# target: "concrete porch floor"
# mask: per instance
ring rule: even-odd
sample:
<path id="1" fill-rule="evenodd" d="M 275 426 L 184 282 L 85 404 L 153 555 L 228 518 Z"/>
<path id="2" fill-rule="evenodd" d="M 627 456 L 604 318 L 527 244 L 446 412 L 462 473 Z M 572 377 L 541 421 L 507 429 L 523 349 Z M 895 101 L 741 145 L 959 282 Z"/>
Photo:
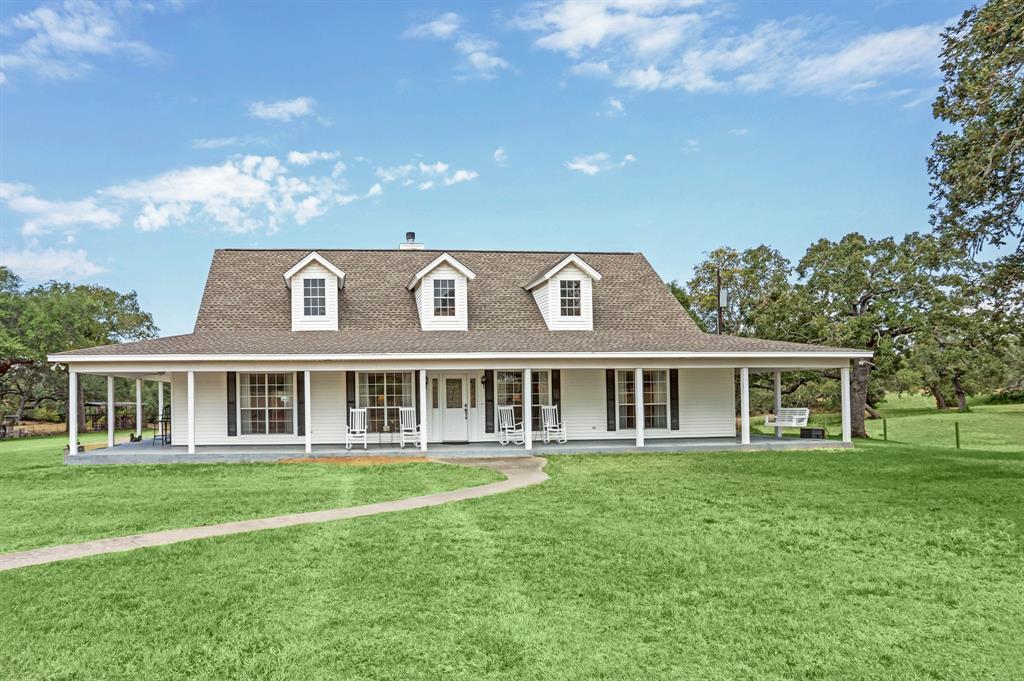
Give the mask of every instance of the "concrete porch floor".
<path id="1" fill-rule="evenodd" d="M 688 438 L 648 439 L 641 449 L 630 440 L 585 440 L 546 444 L 535 441 L 533 451 L 527 451 L 520 445 L 502 446 L 498 443 L 430 444 L 426 455 L 431 458 L 480 458 L 541 456 L 559 454 L 596 454 L 666 452 L 747 451 L 846 448 L 853 446 L 836 440 L 788 438 L 779 439 L 766 436 L 752 436 L 751 445 L 741 445 L 738 438 Z M 395 445 L 369 445 L 365 450 L 358 446 L 348 450 L 342 445 L 313 445 L 311 454 L 306 454 L 302 445 L 197 446 L 195 454 L 189 454 L 184 446 L 161 445 L 145 438 L 142 442 L 119 444 L 114 447 L 92 450 L 71 456 L 65 455 L 65 464 L 241 463 L 254 462 L 271 462 L 300 457 L 378 456 L 417 457 L 423 455 L 413 445 L 403 449 Z"/>

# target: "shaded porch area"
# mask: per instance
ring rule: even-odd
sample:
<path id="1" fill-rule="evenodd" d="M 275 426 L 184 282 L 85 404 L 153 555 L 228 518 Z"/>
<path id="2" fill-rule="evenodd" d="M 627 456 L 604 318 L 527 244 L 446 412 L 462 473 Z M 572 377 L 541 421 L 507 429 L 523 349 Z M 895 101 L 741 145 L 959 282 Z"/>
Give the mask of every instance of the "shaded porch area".
<path id="1" fill-rule="evenodd" d="M 532 452 L 515 445 L 503 446 L 496 443 L 432 444 L 428 453 L 429 458 L 446 459 L 464 457 L 470 458 L 521 457 L 568 454 L 602 454 L 734 451 L 762 451 L 851 448 L 851 444 L 836 440 L 804 438 L 753 436 L 747 445 L 738 437 L 704 438 L 667 438 L 648 441 L 640 448 L 632 440 L 589 440 L 571 441 L 563 444 L 535 442 Z M 410 446 L 404 449 L 391 444 L 371 444 L 365 449 L 356 446 L 349 450 L 342 445 L 313 445 L 310 453 L 301 445 L 225 445 L 196 446 L 193 454 L 184 446 L 165 446 L 147 439 L 142 442 L 128 443 L 80 453 L 72 457 L 64 456 L 67 464 L 243 463 L 280 461 L 295 458 L 382 456 L 409 457 L 424 456 L 418 447 Z"/>

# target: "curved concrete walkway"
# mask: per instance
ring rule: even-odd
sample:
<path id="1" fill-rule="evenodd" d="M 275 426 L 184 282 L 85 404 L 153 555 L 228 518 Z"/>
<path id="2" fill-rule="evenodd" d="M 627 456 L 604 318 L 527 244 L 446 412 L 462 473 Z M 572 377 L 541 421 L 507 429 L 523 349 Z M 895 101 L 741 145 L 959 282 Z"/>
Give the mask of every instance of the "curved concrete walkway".
<path id="1" fill-rule="evenodd" d="M 543 471 L 545 459 L 533 457 L 493 459 L 438 459 L 441 463 L 489 468 L 505 475 L 507 480 L 478 486 L 359 506 L 169 530 L 0 554 L 0 571 L 108 553 L 120 552 L 205 538 L 374 515 L 439 505 L 457 501 L 488 496 L 542 483 L 549 478 Z"/>

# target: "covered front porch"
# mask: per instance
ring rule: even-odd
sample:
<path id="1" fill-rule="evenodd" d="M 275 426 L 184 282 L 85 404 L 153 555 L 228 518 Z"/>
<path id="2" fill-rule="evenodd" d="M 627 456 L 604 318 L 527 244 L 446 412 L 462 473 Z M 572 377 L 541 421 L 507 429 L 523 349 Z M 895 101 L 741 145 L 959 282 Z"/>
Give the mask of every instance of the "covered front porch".
<path id="1" fill-rule="evenodd" d="M 313 445 L 308 453 L 303 445 L 216 445 L 198 446 L 191 454 L 187 447 L 179 445 L 164 446 L 150 439 L 87 451 L 64 459 L 68 464 L 81 464 L 235 463 L 275 462 L 298 458 L 323 459 L 343 457 L 383 456 L 399 458 L 423 456 L 422 452 L 411 446 L 404 448 L 389 444 L 376 444 L 350 449 L 335 445 Z M 570 454 L 605 454 L 728 451 L 766 451 L 841 448 L 848 448 L 853 445 L 836 440 L 786 437 L 782 438 L 754 435 L 746 445 L 736 437 L 700 438 L 666 438 L 650 441 L 639 447 L 629 441 L 587 440 L 562 443 L 535 442 L 531 452 L 517 445 L 503 446 L 497 443 L 436 444 L 430 446 L 428 457 L 441 459 L 465 457 L 472 458 L 520 457 Z"/>
<path id="2" fill-rule="evenodd" d="M 850 442 L 850 357 L 818 356 L 730 357 L 645 357 L 642 364 L 625 365 L 597 357 L 535 358 L 524 368 L 522 359 L 421 361 L 391 359 L 387 361 L 283 360 L 210 361 L 153 359 L 70 364 L 69 375 L 72 414 L 80 373 L 106 376 L 108 403 L 114 400 L 114 380 L 133 380 L 136 388 L 137 434 L 143 430 L 141 387 L 150 380 L 160 383 L 158 412 L 172 432 L 170 438 L 115 446 L 112 423 L 105 450 L 78 451 L 74 420 L 69 425 L 69 462 L 120 462 L 157 460 L 270 461 L 299 456 L 361 455 L 506 456 L 534 452 L 556 453 L 764 449 L 842 446 Z M 808 438 L 760 437 L 752 433 L 750 399 L 751 373 L 774 375 L 776 414 L 782 405 L 781 380 L 784 371 L 839 370 L 842 414 L 841 441 Z M 540 407 L 554 405 L 565 427 L 566 442 L 544 442 Z M 368 412 L 365 450 L 361 441 L 346 449 L 353 409 Z M 501 409 L 513 409 L 521 427 L 520 437 L 503 446 L 499 413 Z M 400 409 L 415 417 L 418 432 L 401 447 L 397 424 Z"/>

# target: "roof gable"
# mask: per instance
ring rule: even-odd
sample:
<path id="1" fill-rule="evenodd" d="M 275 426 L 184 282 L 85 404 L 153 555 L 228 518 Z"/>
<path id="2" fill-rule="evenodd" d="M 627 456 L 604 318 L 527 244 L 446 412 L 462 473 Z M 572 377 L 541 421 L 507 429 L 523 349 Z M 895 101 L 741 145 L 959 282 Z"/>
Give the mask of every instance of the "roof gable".
<path id="1" fill-rule="evenodd" d="M 345 273 L 328 260 L 316 252 L 312 251 L 287 271 L 286 271 L 283 276 L 289 289 L 294 276 L 312 262 L 316 261 L 337 277 L 338 281 L 338 289 L 343 288 L 345 279 Z"/>
<path id="2" fill-rule="evenodd" d="M 471 270 L 449 254 L 445 252 L 414 274 L 407 286 L 408 290 L 413 290 L 425 276 L 442 264 L 448 264 L 468 279 L 472 280 L 476 278 L 476 274 Z"/>
<path id="3" fill-rule="evenodd" d="M 574 265 L 588 276 L 595 281 L 599 281 L 603 278 L 599 272 L 589 265 L 580 257 L 573 253 L 564 258 L 552 267 L 539 275 L 523 288 L 530 290 L 549 280 L 556 275 L 567 266 Z"/>

